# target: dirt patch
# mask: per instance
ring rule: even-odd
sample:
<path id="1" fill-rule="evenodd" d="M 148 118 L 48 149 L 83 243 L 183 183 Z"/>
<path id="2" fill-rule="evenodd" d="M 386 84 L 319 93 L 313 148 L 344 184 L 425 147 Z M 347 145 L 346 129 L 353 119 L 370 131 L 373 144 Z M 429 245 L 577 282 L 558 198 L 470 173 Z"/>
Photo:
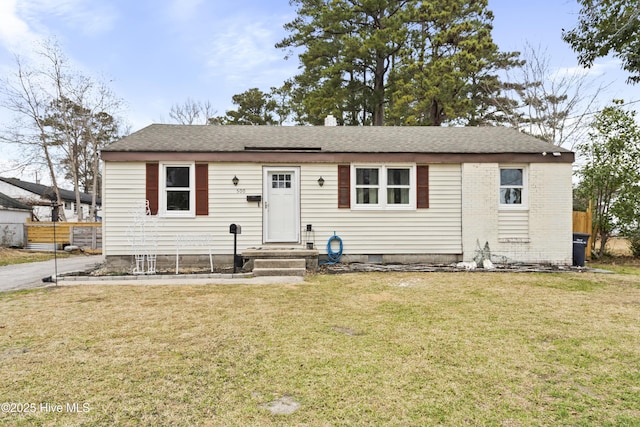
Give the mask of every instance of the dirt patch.
<path id="1" fill-rule="evenodd" d="M 279 399 L 273 401 L 261 406 L 261 408 L 269 411 L 275 415 L 290 415 L 299 409 L 300 405 L 292 396 L 285 395 Z"/>
<path id="2" fill-rule="evenodd" d="M 625 257 L 627 256 L 631 256 L 632 254 L 630 246 L 630 242 L 628 239 L 620 237 L 612 237 L 607 243 L 607 250 L 611 255 L 616 256 L 621 256 Z"/>

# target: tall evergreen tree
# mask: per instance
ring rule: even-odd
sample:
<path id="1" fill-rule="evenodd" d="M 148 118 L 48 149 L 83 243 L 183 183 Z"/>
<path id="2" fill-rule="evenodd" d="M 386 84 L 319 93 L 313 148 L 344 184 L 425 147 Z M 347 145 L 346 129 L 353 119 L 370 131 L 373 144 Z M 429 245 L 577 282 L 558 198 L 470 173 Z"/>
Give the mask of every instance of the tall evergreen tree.
<path id="1" fill-rule="evenodd" d="M 280 42 L 276 47 L 304 49 L 299 55 L 303 71 L 295 78 L 297 99 L 302 103 L 304 112 L 298 120 L 319 125 L 327 114 L 332 114 L 346 125 L 375 125 L 392 124 L 437 125 L 458 119 L 478 120 L 483 116 L 481 105 L 501 90 L 496 71 L 514 65 L 516 54 L 501 54 L 491 38 L 492 13 L 487 9 L 487 0 L 452 0 L 436 2 L 413 0 L 292 0 L 297 7 L 298 17 L 284 27 L 292 34 Z"/>
<path id="2" fill-rule="evenodd" d="M 481 124 L 489 120 L 491 98 L 498 96 L 503 85 L 496 72 L 518 65 L 517 53 L 500 53 L 491 36 L 493 14 L 487 8 L 487 1 L 450 0 L 438 2 L 420 2 L 410 18 L 411 28 L 408 34 L 408 41 L 400 53 L 400 59 L 394 72 L 395 77 L 391 116 L 394 124 L 425 125 L 440 125 L 447 122 L 460 121 L 464 123 Z"/>
<path id="3" fill-rule="evenodd" d="M 418 2 L 414 0 L 386 0 L 368 1 L 346 0 L 291 0 L 298 8 L 298 17 L 284 27 L 293 34 L 276 45 L 281 48 L 305 48 L 299 56 L 304 69 L 301 75 L 297 76 L 296 82 L 304 96 L 304 106 L 310 124 L 319 124 L 327 114 L 333 114 L 347 124 L 366 124 L 383 125 L 386 97 L 387 73 L 396 55 L 406 40 L 410 12 Z"/>
<path id="4" fill-rule="evenodd" d="M 277 123 L 273 116 L 277 106 L 276 102 L 272 100 L 270 95 L 263 92 L 257 88 L 252 88 L 242 93 L 232 96 L 233 103 L 238 106 L 238 110 L 231 110 L 226 112 L 226 119 L 222 121 L 222 124 L 235 125 L 272 125 Z"/>

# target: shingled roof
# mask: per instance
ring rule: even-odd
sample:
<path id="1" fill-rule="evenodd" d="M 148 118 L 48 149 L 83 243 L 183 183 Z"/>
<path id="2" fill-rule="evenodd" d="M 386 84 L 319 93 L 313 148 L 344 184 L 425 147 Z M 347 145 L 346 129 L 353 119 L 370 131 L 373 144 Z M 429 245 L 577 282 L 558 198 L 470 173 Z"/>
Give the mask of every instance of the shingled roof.
<path id="1" fill-rule="evenodd" d="M 53 194 L 54 194 L 53 187 L 35 183 L 28 182 L 15 178 L 8 178 L 0 177 L 0 181 L 7 183 L 35 194 L 43 198 L 50 199 Z M 62 200 L 69 202 L 75 202 L 75 192 L 73 191 L 63 189 L 59 189 Z M 82 204 L 92 204 L 92 195 L 85 193 L 80 193 L 80 199 Z M 99 197 L 95 200 L 97 205 L 101 205 L 101 200 Z"/>
<path id="2" fill-rule="evenodd" d="M 105 147 L 102 152 L 233 152 L 268 150 L 297 151 L 318 151 L 326 153 L 447 153 L 470 154 L 516 153 L 571 152 L 510 128 L 502 127 L 385 127 L 303 126 L 247 126 L 179 125 L 153 124 Z"/>
<path id="3" fill-rule="evenodd" d="M 32 207 L 22 203 L 17 200 L 6 195 L 0 192 L 0 207 L 11 209 L 19 210 L 32 211 Z"/>

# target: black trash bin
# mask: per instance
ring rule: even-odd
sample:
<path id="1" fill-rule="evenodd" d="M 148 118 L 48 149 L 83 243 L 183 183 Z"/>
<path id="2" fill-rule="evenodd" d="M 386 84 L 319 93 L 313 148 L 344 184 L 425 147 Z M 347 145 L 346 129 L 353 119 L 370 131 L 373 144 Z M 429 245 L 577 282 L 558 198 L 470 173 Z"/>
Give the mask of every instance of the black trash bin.
<path id="1" fill-rule="evenodd" d="M 590 234 L 582 233 L 573 233 L 573 266 L 583 267 L 585 266 L 586 252 L 586 248 L 589 240 Z"/>

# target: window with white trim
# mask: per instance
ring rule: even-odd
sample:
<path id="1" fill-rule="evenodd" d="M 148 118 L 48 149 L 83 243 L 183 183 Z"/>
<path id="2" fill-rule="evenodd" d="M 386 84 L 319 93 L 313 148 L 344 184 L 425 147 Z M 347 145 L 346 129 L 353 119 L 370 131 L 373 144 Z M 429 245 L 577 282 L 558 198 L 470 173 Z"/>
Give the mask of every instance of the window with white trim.
<path id="1" fill-rule="evenodd" d="M 411 169 L 407 168 L 387 168 L 387 204 L 394 205 L 410 205 Z"/>
<path id="2" fill-rule="evenodd" d="M 526 207 L 526 179 L 527 179 L 525 167 L 500 167 L 500 179 L 499 198 L 501 207 Z"/>
<path id="3" fill-rule="evenodd" d="M 377 206 L 379 203 L 379 193 L 380 185 L 379 168 L 356 168 L 356 181 L 355 185 L 356 197 L 356 205 L 370 205 Z"/>
<path id="4" fill-rule="evenodd" d="M 353 171 L 356 178 L 352 188 L 352 207 L 359 208 L 400 209 L 411 209 L 415 208 L 416 181 L 415 176 L 415 166 L 399 165 L 353 165 Z"/>
<path id="5" fill-rule="evenodd" d="M 195 216 L 195 170 L 193 162 L 184 164 L 161 164 L 161 194 L 160 208 L 165 216 Z"/>

